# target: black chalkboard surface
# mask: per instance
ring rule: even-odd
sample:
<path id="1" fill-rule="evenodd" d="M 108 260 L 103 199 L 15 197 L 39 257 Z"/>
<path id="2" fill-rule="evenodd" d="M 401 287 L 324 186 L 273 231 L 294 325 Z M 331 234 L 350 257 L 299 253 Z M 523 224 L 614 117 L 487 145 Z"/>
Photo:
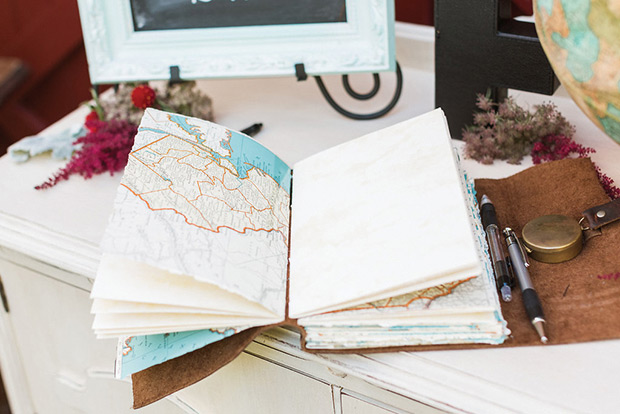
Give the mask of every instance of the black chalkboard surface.
<path id="1" fill-rule="evenodd" d="M 346 22 L 346 13 L 345 0 L 168 0 L 131 0 L 131 7 L 134 26 L 134 31 L 166 30 L 200 28 L 231 27 L 265 25 L 275 25 Z"/>

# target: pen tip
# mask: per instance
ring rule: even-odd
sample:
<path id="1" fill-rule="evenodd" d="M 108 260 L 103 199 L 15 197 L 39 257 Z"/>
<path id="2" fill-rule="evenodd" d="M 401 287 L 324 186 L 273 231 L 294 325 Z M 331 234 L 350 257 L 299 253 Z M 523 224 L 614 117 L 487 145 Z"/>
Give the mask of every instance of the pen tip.
<path id="1" fill-rule="evenodd" d="M 542 343 L 544 344 L 548 343 L 548 338 L 545 333 L 544 330 L 544 319 L 541 318 L 537 318 L 532 322 L 540 338 Z"/>
<path id="2" fill-rule="evenodd" d="M 504 302 L 510 302 L 512 299 L 511 290 L 510 286 L 506 285 L 505 285 L 500 288 L 501 295 Z"/>
<path id="3" fill-rule="evenodd" d="M 490 203 L 490 201 L 489 197 L 485 194 L 483 194 L 481 198 L 481 205 L 484 204 Z"/>

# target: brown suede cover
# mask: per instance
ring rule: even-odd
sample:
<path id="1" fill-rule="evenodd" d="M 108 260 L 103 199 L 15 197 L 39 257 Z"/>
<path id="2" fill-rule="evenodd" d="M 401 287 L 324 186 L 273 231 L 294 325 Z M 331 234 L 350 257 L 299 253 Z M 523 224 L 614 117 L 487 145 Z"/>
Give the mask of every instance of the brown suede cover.
<path id="1" fill-rule="evenodd" d="M 532 280 L 540 298 L 547 321 L 546 330 L 551 344 L 582 342 L 620 337 L 620 279 L 604 277 L 620 271 L 620 222 L 615 222 L 602 228 L 602 234 L 587 241 L 581 253 L 573 259 L 562 263 L 548 264 L 531 260 L 530 272 Z M 586 209 L 610 201 L 599 183 L 595 169 L 589 159 L 570 159 L 540 165 L 529 169 L 503 180 L 476 179 L 476 188 L 478 195 L 487 194 L 495 205 L 500 226 L 511 226 L 519 236 L 524 224 L 538 216 L 552 214 L 562 214 L 579 220 Z M 508 346 L 533 344 L 538 342 L 536 334 L 528 322 L 521 300 L 520 290 L 515 289 L 512 303 L 502 303 L 502 311 L 512 333 Z"/>
<path id="2" fill-rule="evenodd" d="M 132 375 L 133 393 L 133 408 L 135 409 L 143 407 L 197 382 L 213 373 L 230 362 L 246 348 L 263 329 L 263 326 L 246 330 L 194 351 L 139 372 Z"/>
<path id="3" fill-rule="evenodd" d="M 546 329 L 551 345 L 620 338 L 620 278 L 612 276 L 620 271 L 620 222 L 615 222 L 603 228 L 603 235 L 590 239 L 576 258 L 564 263 L 552 264 L 531 261 L 531 278 L 541 300 L 547 321 Z M 508 178 L 499 180 L 485 179 L 475 180 L 478 199 L 484 194 L 490 197 L 495 206 L 501 227 L 510 226 L 519 236 L 523 226 L 530 220 L 538 216 L 550 214 L 563 214 L 578 220 L 584 210 L 609 201 L 598 180 L 594 167 L 589 159 L 572 159 L 548 163 L 530 168 Z M 134 400 L 134 409 L 145 406 L 206 377 L 233 360 L 255 337 L 269 326 L 250 329 L 190 353 L 132 375 Z M 464 349 L 540 345 L 540 340 L 527 318 L 522 302 L 519 289 L 514 289 L 512 303 L 501 303 L 504 316 L 512 333 L 503 345 L 456 345 L 416 346 L 355 350 L 319 351 L 322 352 L 357 353 L 454 349 Z M 282 325 L 296 325 L 294 320 L 287 319 Z M 300 328 L 303 348 L 305 332 Z"/>

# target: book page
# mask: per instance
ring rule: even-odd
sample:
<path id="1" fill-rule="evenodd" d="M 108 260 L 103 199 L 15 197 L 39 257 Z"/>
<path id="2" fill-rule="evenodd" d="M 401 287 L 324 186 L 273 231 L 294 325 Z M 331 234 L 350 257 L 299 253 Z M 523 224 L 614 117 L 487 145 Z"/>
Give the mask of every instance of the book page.
<path id="1" fill-rule="evenodd" d="M 147 109 L 139 129 L 115 202 L 114 210 L 102 247 L 105 254 L 177 275 L 183 275 L 259 304 L 271 314 L 283 318 L 285 306 L 290 202 L 290 168 L 271 152 L 249 137 L 212 123 L 193 118 Z M 140 274 L 144 282 L 139 293 L 134 290 L 129 291 L 122 280 L 111 272 L 108 266 L 99 269 L 92 297 L 112 301 L 137 301 L 138 295 L 143 302 L 165 305 L 197 307 L 196 301 L 188 302 L 185 296 L 173 289 L 166 292 L 164 281 L 159 291 L 151 290 L 148 270 Z M 215 310 L 206 299 L 202 306 Z M 193 317 L 191 321 L 205 318 Z"/>
<path id="2" fill-rule="evenodd" d="M 190 276 L 181 275 L 119 257 L 106 255 L 102 259 L 98 274 L 104 275 L 97 281 L 92 291 L 93 301 L 92 313 L 152 313 L 139 308 L 152 304 L 160 306 L 159 312 L 179 313 L 178 307 L 200 308 L 207 313 L 218 313 L 228 315 L 239 315 L 274 318 L 274 314 L 258 303 L 204 281 L 199 281 Z M 131 302 L 138 306 L 130 306 Z"/>
<path id="3" fill-rule="evenodd" d="M 315 349 L 364 348 L 421 344 L 478 343 L 498 344 L 503 342 L 510 333 L 502 316 L 497 290 L 486 241 L 475 196 L 474 182 L 464 175 L 463 179 L 473 232 L 481 261 L 483 265 L 482 275 L 427 288 L 396 297 L 391 297 L 373 302 L 299 319 L 298 323 L 306 330 L 306 347 Z"/>
<path id="4" fill-rule="evenodd" d="M 479 275 L 481 268 L 461 183 L 461 174 L 456 162 L 445 118 L 441 109 L 329 149 L 294 165 L 290 270 L 290 316 L 296 318 L 353 306 Z"/>

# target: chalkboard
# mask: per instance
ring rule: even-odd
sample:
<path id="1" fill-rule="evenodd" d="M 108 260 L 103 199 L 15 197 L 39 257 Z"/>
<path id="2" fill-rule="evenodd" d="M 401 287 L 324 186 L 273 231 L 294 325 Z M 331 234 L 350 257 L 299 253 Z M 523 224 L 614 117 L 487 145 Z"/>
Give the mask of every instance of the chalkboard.
<path id="1" fill-rule="evenodd" d="M 184 29 L 272 25 L 292 25 L 314 23 L 326 23 L 347 22 L 345 0 L 166 0 L 131 0 L 131 8 L 134 27 L 134 31 L 173 30 Z"/>

